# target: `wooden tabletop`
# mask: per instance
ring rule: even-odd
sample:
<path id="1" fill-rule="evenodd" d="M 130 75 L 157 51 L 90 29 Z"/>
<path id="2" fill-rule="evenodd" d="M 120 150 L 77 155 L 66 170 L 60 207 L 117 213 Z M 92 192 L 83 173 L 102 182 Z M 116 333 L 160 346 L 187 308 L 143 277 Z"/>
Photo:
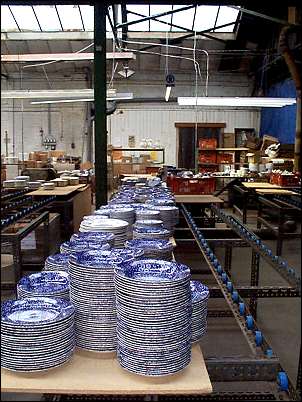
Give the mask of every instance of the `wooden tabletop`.
<path id="1" fill-rule="evenodd" d="M 51 195 L 60 196 L 64 196 L 68 195 L 77 190 L 84 188 L 88 184 L 79 184 L 77 185 L 71 185 L 63 187 L 56 187 L 52 190 L 39 189 L 28 193 L 25 195 L 40 196 L 47 196 Z"/>
<path id="2" fill-rule="evenodd" d="M 257 188 L 259 189 L 255 189 L 256 193 L 261 194 L 265 194 L 286 195 L 299 195 L 299 194 L 293 191 L 280 188 L 270 188 L 272 189 L 265 188 L 261 189 Z"/>
<path id="3" fill-rule="evenodd" d="M 212 392 L 212 388 L 202 353 L 198 343 L 192 346 L 192 356 L 191 363 L 182 371 L 176 374 L 159 378 L 152 378 L 133 374 L 121 368 L 114 354 L 95 353 L 82 350 L 77 350 L 70 361 L 60 367 L 40 373 L 18 373 L 1 369 L 1 392 L 13 392 L 61 394 L 114 394 L 118 395 L 135 394 L 147 394 L 151 395 L 164 394 L 208 394 Z"/>
<path id="4" fill-rule="evenodd" d="M 258 182 L 242 182 L 243 186 L 247 188 L 258 189 L 278 189 L 278 188 L 281 189 L 281 186 L 274 184 L 262 182 L 256 183 Z"/>
<path id="5" fill-rule="evenodd" d="M 175 195 L 175 199 L 177 203 L 199 203 L 201 204 L 206 203 L 204 204 L 213 203 L 221 203 L 225 202 L 220 198 L 212 195 L 191 195 L 187 194 L 189 195 Z"/>

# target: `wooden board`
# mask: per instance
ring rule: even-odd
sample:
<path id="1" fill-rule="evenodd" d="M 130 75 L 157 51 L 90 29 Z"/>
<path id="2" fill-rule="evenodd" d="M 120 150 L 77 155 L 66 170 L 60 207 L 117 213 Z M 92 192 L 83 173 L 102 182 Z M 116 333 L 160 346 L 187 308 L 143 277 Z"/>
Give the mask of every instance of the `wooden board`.
<path id="1" fill-rule="evenodd" d="M 212 203 L 223 203 L 224 201 L 220 198 L 215 196 L 209 195 L 175 195 L 175 199 L 177 203 L 207 203 L 205 204 Z"/>
<path id="2" fill-rule="evenodd" d="M 91 213 L 91 188 L 90 186 L 86 186 L 86 188 L 80 188 L 77 192 L 73 198 L 73 226 L 74 232 L 78 232 L 79 228 L 84 216 L 92 214 Z"/>
<path id="3" fill-rule="evenodd" d="M 71 360 L 63 366 L 48 371 L 37 373 L 17 373 L 1 369 L 1 392 L 8 392 L 44 393 L 55 394 L 115 394 L 119 395 L 134 394 L 208 394 L 212 392 L 212 388 L 202 353 L 198 343 L 192 346 L 192 359 L 190 364 L 182 371 L 176 374 L 159 378 L 152 378 L 136 375 L 126 371 L 119 366 L 117 359 L 110 354 L 95 353 L 77 350 Z"/>
<path id="4" fill-rule="evenodd" d="M 28 193 L 25 195 L 40 196 L 47 196 L 51 195 L 60 196 L 65 196 L 70 194 L 75 191 L 84 187 L 88 185 L 86 184 L 77 184 L 79 185 L 60 187 L 55 187 L 54 190 L 49 190 L 39 189 Z"/>
<path id="5" fill-rule="evenodd" d="M 291 195 L 301 195 L 297 193 L 296 192 L 284 189 L 277 189 L 271 188 L 273 189 L 255 189 L 256 193 L 261 194 L 273 194 L 280 195 L 278 194 Z"/>
<path id="6" fill-rule="evenodd" d="M 244 187 L 248 188 L 257 189 L 257 188 L 261 189 L 265 188 L 266 189 L 275 189 L 282 188 L 278 185 L 269 183 L 258 182 L 260 183 L 254 182 L 246 182 L 242 183 Z"/>

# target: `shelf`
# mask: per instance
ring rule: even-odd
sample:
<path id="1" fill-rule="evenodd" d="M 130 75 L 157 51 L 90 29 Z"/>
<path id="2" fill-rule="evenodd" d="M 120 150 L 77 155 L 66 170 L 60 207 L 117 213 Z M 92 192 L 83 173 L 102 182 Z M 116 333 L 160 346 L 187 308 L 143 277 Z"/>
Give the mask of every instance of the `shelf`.
<path id="1" fill-rule="evenodd" d="M 162 148 L 111 148 L 113 149 L 108 149 L 108 151 L 163 151 L 166 149 Z"/>
<path id="2" fill-rule="evenodd" d="M 148 164 L 140 162 L 141 163 L 130 162 L 132 163 L 127 163 L 123 162 L 125 163 L 113 163 L 114 166 L 119 166 L 126 165 L 130 166 L 137 165 L 146 165 L 144 166 L 149 167 L 161 165 L 163 164 L 163 162 L 151 163 Z"/>
<path id="3" fill-rule="evenodd" d="M 244 165 L 244 164 L 248 165 L 248 163 L 246 162 L 240 162 L 224 163 L 215 163 L 211 162 L 207 163 L 200 163 L 199 161 L 198 165 Z"/>
<path id="4" fill-rule="evenodd" d="M 202 149 L 198 148 L 198 151 L 248 151 L 251 149 L 242 147 L 240 148 L 216 148 L 206 149 Z"/>

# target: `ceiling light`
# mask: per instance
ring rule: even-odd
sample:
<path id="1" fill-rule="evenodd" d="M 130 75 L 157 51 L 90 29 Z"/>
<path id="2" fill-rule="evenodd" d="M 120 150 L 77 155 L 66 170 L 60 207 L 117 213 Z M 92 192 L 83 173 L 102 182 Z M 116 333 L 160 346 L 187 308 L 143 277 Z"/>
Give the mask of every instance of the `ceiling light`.
<path id="1" fill-rule="evenodd" d="M 132 75 L 136 72 L 132 70 L 126 65 L 124 65 L 122 70 L 118 71 L 118 74 L 125 78 L 128 78 L 132 76 Z"/>
<path id="2" fill-rule="evenodd" d="M 296 104 L 296 98 L 282 98 L 260 97 L 178 97 L 178 104 L 182 106 L 202 106 L 241 107 L 281 107 Z"/>
<path id="3" fill-rule="evenodd" d="M 84 102 L 94 102 L 94 98 L 80 98 L 78 99 L 63 99 L 45 100 L 31 101 L 33 102 L 29 102 L 34 105 L 45 104 L 63 103 Z M 131 93 L 117 93 L 116 96 L 109 96 L 105 99 L 108 101 L 133 99 L 133 94 Z"/>
<path id="4" fill-rule="evenodd" d="M 169 100 L 170 95 L 172 87 L 171 86 L 167 86 L 166 88 L 165 101 L 168 102 Z"/>

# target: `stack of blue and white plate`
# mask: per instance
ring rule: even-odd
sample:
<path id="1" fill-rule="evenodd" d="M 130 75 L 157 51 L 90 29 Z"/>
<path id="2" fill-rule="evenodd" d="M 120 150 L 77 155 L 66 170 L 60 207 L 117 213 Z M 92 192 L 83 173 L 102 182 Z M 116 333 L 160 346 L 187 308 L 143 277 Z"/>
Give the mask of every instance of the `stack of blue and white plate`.
<path id="1" fill-rule="evenodd" d="M 111 211 L 109 207 L 107 206 L 105 207 L 104 207 L 99 208 L 101 209 L 95 210 L 94 215 L 97 216 L 101 216 L 109 218 L 110 214 L 110 210 Z"/>
<path id="2" fill-rule="evenodd" d="M 44 266 L 44 270 L 49 271 L 63 271 L 68 272 L 68 266 L 69 254 L 67 253 L 60 253 L 49 256 L 46 260 Z"/>
<path id="3" fill-rule="evenodd" d="M 201 339 L 202 336 L 206 333 L 207 325 L 207 305 L 209 297 L 209 290 L 206 286 L 201 283 L 197 281 L 192 281 L 190 282 L 192 301 L 192 342 L 195 342 Z"/>
<path id="4" fill-rule="evenodd" d="M 70 297 L 71 301 L 75 307 L 75 322 L 76 344 L 77 346 L 88 350 L 100 352 L 116 351 L 116 310 L 114 280 L 114 268 L 125 259 L 115 254 L 111 255 L 110 251 L 100 252 L 94 250 L 71 255 L 69 264 L 70 282 Z"/>
<path id="5" fill-rule="evenodd" d="M 107 218 L 109 219 L 102 219 L 94 221 L 82 221 L 80 227 L 79 231 L 82 232 L 98 232 L 96 231 L 113 233 L 115 237 L 114 238 L 114 243 L 115 247 L 123 247 L 126 240 L 127 240 L 128 222 L 118 219 L 113 219 Z"/>
<path id="6" fill-rule="evenodd" d="M 117 205 L 119 206 L 114 206 L 114 207 L 110 209 L 110 218 L 116 219 L 120 219 L 126 221 L 131 225 L 134 223 L 135 219 L 135 212 L 134 208 L 130 207 L 123 205 L 125 206 Z"/>
<path id="7" fill-rule="evenodd" d="M 15 300 L 9 300 L 2 303 L 1 316 L 1 367 L 15 371 L 24 371 L 29 372 L 50 369 L 62 365 L 70 359 L 73 353 L 75 345 L 74 328 L 74 308 L 68 300 L 44 297 Z"/>
<path id="8" fill-rule="evenodd" d="M 83 239 L 83 241 L 80 237 L 79 239 L 67 241 L 61 244 L 60 248 L 60 252 L 70 254 L 83 251 L 92 250 L 106 250 L 110 249 L 110 245 L 107 243 L 101 243 L 97 241 L 96 242 L 92 241 L 86 241 L 86 239 Z"/>
<path id="9" fill-rule="evenodd" d="M 166 240 L 138 239 L 134 239 L 126 242 L 124 247 L 131 249 L 131 250 L 142 249 L 144 253 L 144 258 L 159 259 L 169 261 L 171 261 L 173 257 L 173 245 L 170 241 Z"/>
<path id="10" fill-rule="evenodd" d="M 114 234 L 106 232 L 78 232 L 80 233 L 73 234 L 70 239 L 71 241 L 78 240 L 92 242 L 102 244 L 108 243 L 112 248 L 114 245 Z"/>
<path id="11" fill-rule="evenodd" d="M 150 259 L 134 261 L 130 263 L 123 263 L 120 267 L 115 269 L 115 277 L 117 316 L 117 354 L 120 365 L 124 368 L 137 374 L 149 376 L 160 376 L 173 374 L 183 369 L 189 364 L 191 357 L 191 321 L 192 307 L 190 287 L 190 271 L 188 267 L 177 263 Z"/>
<path id="12" fill-rule="evenodd" d="M 139 227 L 146 226 L 159 227 L 163 227 L 163 221 L 155 219 L 150 219 L 146 220 L 138 220 L 135 222 L 135 226 Z"/>
<path id="13" fill-rule="evenodd" d="M 31 297 L 55 297 L 64 298 L 69 300 L 69 276 L 67 272 L 61 271 L 44 271 L 32 274 L 24 277 L 18 282 L 17 287 L 17 294 L 19 299 Z"/>
<path id="14" fill-rule="evenodd" d="M 109 256 L 114 255 L 118 256 L 116 257 L 121 257 L 124 259 L 140 259 L 144 257 L 144 250 L 140 248 L 136 247 L 137 248 L 113 248 L 108 251 L 105 251 L 101 254 L 105 256 L 106 256 L 107 253 Z"/>
<path id="15" fill-rule="evenodd" d="M 179 210 L 176 206 L 172 206 L 150 205 L 149 207 L 151 210 L 155 210 L 159 211 L 160 215 L 160 218 L 163 222 L 164 227 L 171 231 L 173 231 L 175 227 L 179 220 Z"/>
<path id="16" fill-rule="evenodd" d="M 140 220 L 138 221 L 145 220 L 161 220 L 160 216 L 160 212 L 158 210 L 154 210 L 147 208 L 143 208 L 145 209 L 140 209 L 136 210 L 136 220 Z"/>
<path id="17" fill-rule="evenodd" d="M 154 227 L 143 227 L 137 227 L 137 226 L 133 228 L 133 239 L 143 239 L 141 238 L 150 239 L 168 240 L 171 236 L 171 232 L 168 230 L 164 228 Z"/>
<path id="18" fill-rule="evenodd" d="M 149 204 L 156 206 L 175 206 L 175 200 L 174 198 L 166 197 L 157 197 L 155 196 L 151 198 L 152 199 L 146 201 L 147 206 Z"/>

